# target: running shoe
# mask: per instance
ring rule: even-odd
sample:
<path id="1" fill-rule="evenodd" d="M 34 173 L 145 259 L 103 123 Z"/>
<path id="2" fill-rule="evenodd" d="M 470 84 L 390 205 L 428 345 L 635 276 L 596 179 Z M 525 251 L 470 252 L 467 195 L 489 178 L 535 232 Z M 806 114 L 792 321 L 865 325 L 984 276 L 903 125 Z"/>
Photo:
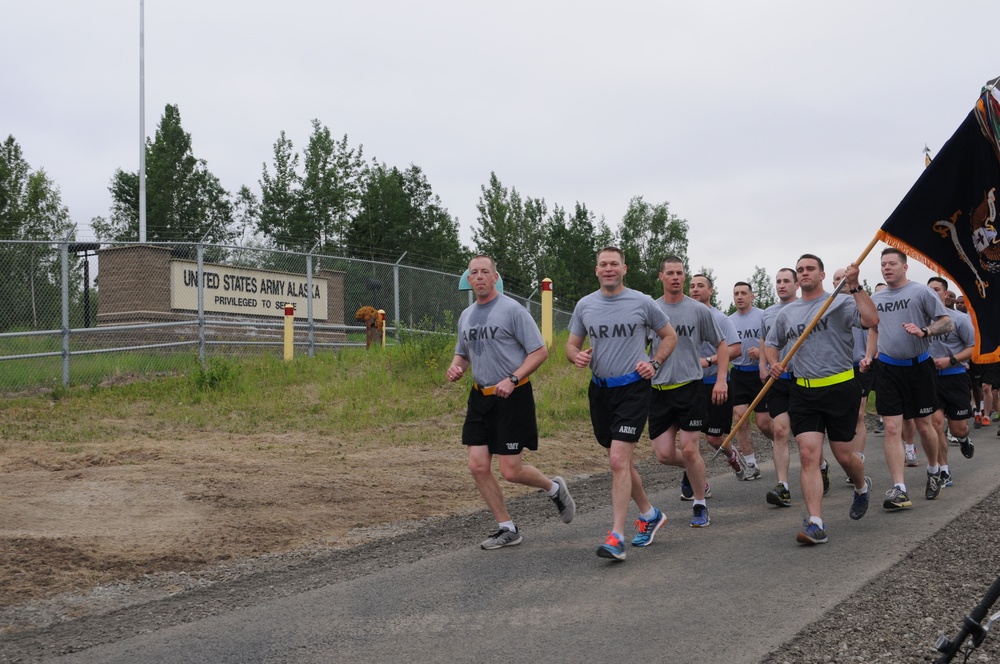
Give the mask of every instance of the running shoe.
<path id="1" fill-rule="evenodd" d="M 974 420 L 974 429 L 981 429 L 983 424 L 982 419 L 983 419 L 981 415 L 980 414 L 976 414 Z"/>
<path id="2" fill-rule="evenodd" d="M 905 491 L 894 485 L 890 490 L 886 491 L 886 499 L 883 504 L 884 509 L 889 510 L 898 510 L 910 508 L 912 503 Z"/>
<path id="3" fill-rule="evenodd" d="M 974 455 L 974 445 L 969 439 L 967 435 L 964 439 L 960 439 L 959 443 L 962 455 L 967 459 L 971 459 Z M 1000 430 L 998 430 L 997 435 L 1000 436 Z"/>
<path id="4" fill-rule="evenodd" d="M 827 494 L 831 486 L 831 482 L 829 474 L 829 465 L 824 458 L 820 467 L 822 479 L 823 487 L 823 495 Z"/>
<path id="5" fill-rule="evenodd" d="M 818 525 L 808 520 L 804 522 L 804 529 L 797 534 L 796 539 L 799 543 L 807 545 L 815 545 L 828 542 L 828 538 L 825 530 Z"/>
<path id="6" fill-rule="evenodd" d="M 626 556 L 624 542 L 613 533 L 609 531 L 604 543 L 595 550 L 598 557 L 607 558 L 618 560 L 624 560 Z"/>
<path id="7" fill-rule="evenodd" d="M 741 453 L 737 450 L 733 450 L 733 455 L 731 458 L 727 458 L 727 462 L 733 470 L 738 480 L 742 481 L 745 477 L 746 471 L 746 463 Z"/>
<path id="8" fill-rule="evenodd" d="M 919 465 L 917 458 L 916 451 L 911 452 L 905 452 L 905 467 L 918 467 Z"/>
<path id="9" fill-rule="evenodd" d="M 993 422 L 995 422 L 1000 421 L 1000 412 L 994 412 L 992 413 L 991 418 Z"/>
<path id="10" fill-rule="evenodd" d="M 481 543 L 481 548 L 487 550 L 497 549 L 504 547 L 518 545 L 523 541 L 519 531 L 512 531 L 506 528 L 500 528 L 499 530 Z"/>
<path id="11" fill-rule="evenodd" d="M 951 446 L 958 446 L 959 442 L 958 438 L 953 435 L 952 434 L 949 429 L 946 428 L 945 432 L 948 443 Z"/>
<path id="12" fill-rule="evenodd" d="M 692 501 L 695 499 L 693 491 L 693 487 L 691 487 L 690 482 L 685 472 L 682 476 L 681 493 L 680 499 L 684 501 Z M 704 495 L 705 499 L 712 498 L 712 493 L 710 484 L 706 481 Z"/>
<path id="13" fill-rule="evenodd" d="M 939 496 L 941 488 L 940 478 L 938 473 L 933 473 L 927 472 L 927 479 L 925 491 L 925 498 L 928 500 L 934 500 Z"/>
<path id="14" fill-rule="evenodd" d="M 752 481 L 757 479 L 761 476 L 761 472 L 759 468 L 756 464 L 751 464 L 747 463 L 747 467 L 743 481 Z"/>
<path id="15" fill-rule="evenodd" d="M 682 472 L 681 485 L 681 500 L 688 501 L 694 500 L 693 488 L 691 485 L 688 477 L 686 471 Z"/>
<path id="16" fill-rule="evenodd" d="M 873 433 L 879 435 L 884 434 L 884 422 L 880 420 L 878 424 L 873 428 Z"/>
<path id="17" fill-rule="evenodd" d="M 558 492 L 552 499 L 556 507 L 563 522 L 569 524 L 573 519 L 575 514 L 576 506 L 575 501 L 569 491 L 565 480 L 561 477 L 556 476 L 551 479 L 558 484 Z"/>
<path id="18" fill-rule="evenodd" d="M 706 506 L 702 505 L 694 505 L 693 512 L 693 517 L 690 523 L 691 528 L 702 528 L 710 526 L 710 517 Z"/>
<path id="19" fill-rule="evenodd" d="M 867 492 L 860 494 L 855 490 L 852 504 L 849 513 L 851 520 L 859 520 L 865 515 L 869 506 L 869 500 L 872 488 L 872 481 L 870 477 L 865 476 L 865 481 Z"/>
<path id="20" fill-rule="evenodd" d="M 990 425 L 992 421 L 989 415 L 982 415 L 981 418 L 981 427 L 985 428 L 989 426 Z"/>
<path id="21" fill-rule="evenodd" d="M 942 488 L 951 487 L 953 486 L 952 478 L 949 471 L 941 469 L 939 476 L 940 480 L 940 485 Z"/>
<path id="22" fill-rule="evenodd" d="M 631 542 L 632 546 L 641 547 L 647 546 L 651 544 L 656 533 L 666 522 L 667 518 L 658 508 L 654 508 L 655 512 L 654 516 L 648 521 L 641 518 L 637 519 L 636 523 L 637 533 L 633 538 Z"/>
<path id="23" fill-rule="evenodd" d="M 766 500 L 769 504 L 780 507 L 791 507 L 791 499 L 790 492 L 783 484 L 779 483 L 766 494 Z"/>

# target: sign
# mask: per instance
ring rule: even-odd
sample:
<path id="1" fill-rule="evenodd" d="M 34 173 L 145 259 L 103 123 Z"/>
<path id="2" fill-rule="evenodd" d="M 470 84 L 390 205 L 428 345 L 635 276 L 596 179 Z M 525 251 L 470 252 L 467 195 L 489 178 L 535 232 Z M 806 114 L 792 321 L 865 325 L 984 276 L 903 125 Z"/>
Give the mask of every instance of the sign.
<path id="1" fill-rule="evenodd" d="M 208 312 L 234 314 L 249 316 L 284 316 L 286 304 L 295 306 L 295 318 L 308 319 L 308 301 L 312 300 L 313 319 L 324 321 L 328 318 L 327 279 L 313 277 L 311 292 L 306 275 L 205 264 L 203 268 L 204 284 L 204 310 Z M 171 309 L 198 311 L 198 271 L 196 261 L 172 260 L 170 265 Z"/>

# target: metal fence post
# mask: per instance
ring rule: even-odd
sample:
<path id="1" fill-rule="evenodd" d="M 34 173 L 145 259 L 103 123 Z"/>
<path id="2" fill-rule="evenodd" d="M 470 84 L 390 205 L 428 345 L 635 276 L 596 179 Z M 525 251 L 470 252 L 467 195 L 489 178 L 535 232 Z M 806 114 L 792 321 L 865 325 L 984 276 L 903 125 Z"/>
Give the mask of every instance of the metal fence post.
<path id="1" fill-rule="evenodd" d="M 308 348 L 307 353 L 308 357 L 314 357 L 315 343 L 315 324 L 313 316 L 313 299 L 312 295 L 313 291 L 313 255 L 320 243 L 317 242 L 310 250 L 306 257 L 307 275 L 307 292 L 308 290 L 307 305 L 308 335 Z"/>
<path id="2" fill-rule="evenodd" d="M 399 328 L 403 319 L 400 310 L 400 296 L 399 277 L 400 263 L 408 252 L 406 250 L 399 258 L 393 266 L 394 286 L 394 314 L 397 339 L 399 339 Z"/>
<path id="3" fill-rule="evenodd" d="M 197 291 L 198 323 L 199 351 L 199 359 L 202 370 L 206 370 L 206 336 L 204 302 L 204 285 L 205 281 L 204 272 L 204 238 L 197 246 Z"/>
<path id="4" fill-rule="evenodd" d="M 70 346 L 69 339 L 70 331 L 69 308 L 69 263 L 68 259 L 69 243 L 64 241 L 60 246 L 61 276 L 61 306 L 62 328 L 61 332 L 62 340 L 62 387 L 68 387 L 70 382 Z"/>

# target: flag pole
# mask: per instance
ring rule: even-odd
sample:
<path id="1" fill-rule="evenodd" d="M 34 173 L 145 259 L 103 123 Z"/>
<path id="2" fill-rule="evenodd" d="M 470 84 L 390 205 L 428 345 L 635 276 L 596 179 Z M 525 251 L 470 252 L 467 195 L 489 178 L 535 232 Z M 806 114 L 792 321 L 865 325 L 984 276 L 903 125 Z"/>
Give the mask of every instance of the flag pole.
<path id="1" fill-rule="evenodd" d="M 756 397 L 748 407 L 746 411 L 732 428 L 720 447 L 713 455 L 712 460 L 723 450 L 729 451 L 732 439 L 753 413 L 755 408 L 760 402 L 775 382 L 775 378 L 771 375 Z M 791 348 L 783 360 L 786 364 L 794 355 L 828 309 L 837 295 L 839 295 L 847 280 L 842 280 L 830 295 Z M 880 240 L 880 235 L 876 234 L 860 255 L 853 265 L 860 266 Z"/>

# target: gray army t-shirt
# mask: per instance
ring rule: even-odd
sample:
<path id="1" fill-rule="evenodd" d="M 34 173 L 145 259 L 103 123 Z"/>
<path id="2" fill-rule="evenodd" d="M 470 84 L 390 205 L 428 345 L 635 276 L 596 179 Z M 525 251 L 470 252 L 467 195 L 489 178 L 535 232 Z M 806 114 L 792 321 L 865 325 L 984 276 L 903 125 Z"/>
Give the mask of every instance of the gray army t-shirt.
<path id="1" fill-rule="evenodd" d="M 813 379 L 823 378 L 853 369 L 854 336 L 853 328 L 861 325 L 860 314 L 853 298 L 838 298 L 834 299 L 830 306 L 792 358 L 790 370 L 798 377 Z M 778 312 L 773 326 L 768 333 L 766 344 L 774 348 L 792 347 L 829 297 L 825 291 L 822 297 L 810 300 L 799 299 L 786 305 Z"/>
<path id="2" fill-rule="evenodd" d="M 536 324 L 525 308 L 512 299 L 499 293 L 496 298 L 485 304 L 474 303 L 463 311 L 458 322 L 459 335 L 455 350 L 455 354 L 470 360 L 474 381 L 481 386 L 491 386 L 497 384 L 521 365 L 528 354 L 544 346 L 544 340 Z"/>
<path id="3" fill-rule="evenodd" d="M 915 358 L 928 350 L 931 339 L 910 334 L 903 328 L 903 324 L 909 322 L 924 328 L 936 319 L 949 313 L 944 307 L 938 295 L 928 286 L 911 280 L 899 288 L 886 288 L 873 294 L 871 298 L 877 309 L 880 321 L 878 327 L 878 352 L 897 359 Z"/>
<path id="4" fill-rule="evenodd" d="M 677 343 L 674 350 L 657 372 L 652 382 L 658 385 L 676 385 L 702 379 L 703 373 L 700 364 L 701 350 L 704 343 L 710 343 L 716 348 L 723 338 L 723 333 L 711 312 L 704 304 L 685 295 L 677 304 L 668 303 L 661 298 L 655 302 L 666 313 L 677 335 Z M 659 337 L 653 340 L 654 353 L 659 344 Z"/>
<path id="5" fill-rule="evenodd" d="M 594 375 L 600 379 L 621 376 L 634 372 L 636 363 L 650 358 L 646 350 L 649 332 L 659 330 L 670 322 L 666 315 L 651 297 L 636 290 L 627 288 L 614 296 L 606 296 L 600 291 L 592 292 L 578 301 L 569 323 L 569 329 L 572 334 L 582 337 L 590 337 L 590 344 L 593 349 L 590 366 Z"/>

